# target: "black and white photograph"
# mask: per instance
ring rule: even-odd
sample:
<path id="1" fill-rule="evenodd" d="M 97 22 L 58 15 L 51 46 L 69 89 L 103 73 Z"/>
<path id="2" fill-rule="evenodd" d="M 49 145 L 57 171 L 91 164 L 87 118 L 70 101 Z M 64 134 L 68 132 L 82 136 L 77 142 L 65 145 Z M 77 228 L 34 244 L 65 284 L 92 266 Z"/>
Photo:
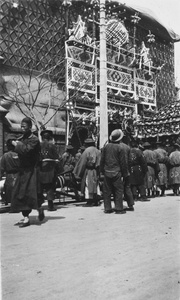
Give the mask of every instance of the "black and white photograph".
<path id="1" fill-rule="evenodd" d="M 0 263 L 0 300 L 180 300 L 180 17 L 180 0 L 174 0 L 6 0 L 0 0 Z"/>

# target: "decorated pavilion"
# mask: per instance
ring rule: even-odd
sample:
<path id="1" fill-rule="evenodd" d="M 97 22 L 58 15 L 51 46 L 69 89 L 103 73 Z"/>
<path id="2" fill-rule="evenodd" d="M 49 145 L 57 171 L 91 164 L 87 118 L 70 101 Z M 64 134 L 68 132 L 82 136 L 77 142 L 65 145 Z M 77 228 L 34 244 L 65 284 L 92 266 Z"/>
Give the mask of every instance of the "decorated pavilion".
<path id="1" fill-rule="evenodd" d="M 68 138 L 74 144 L 81 145 L 86 137 L 90 135 L 97 139 L 99 134 L 100 73 L 100 11 L 100 1 L 96 0 L 77 1 L 69 0 L 1 0 L 1 17 L 0 32 L 1 36 L 0 49 L 0 61 L 4 71 L 2 78 L 8 80 L 7 67 L 11 74 L 11 69 L 30 69 L 47 74 L 50 81 L 56 84 L 59 91 L 65 91 L 65 100 L 62 95 L 58 99 L 62 102 L 61 109 L 57 109 L 59 104 L 57 99 L 49 107 L 49 113 L 56 109 L 57 113 L 54 118 L 50 118 L 47 128 L 51 128 L 56 136 L 56 141 L 62 143 Z M 156 112 L 173 101 L 176 95 L 174 69 L 174 43 L 179 41 L 180 37 L 164 26 L 150 13 L 123 4 L 119 1 L 106 1 L 105 7 L 106 19 L 106 27 L 107 91 L 109 132 L 116 128 L 121 128 L 128 133 L 144 138 L 148 138 L 148 126 L 156 122 Z M 22 114 L 14 106 L 9 105 L 8 110 L 4 117 L 4 132 L 17 130 Z M 7 93 L 1 92 L 0 97 L 1 105 L 8 100 L 8 89 Z M 44 103 L 44 93 L 40 98 L 39 105 L 46 108 L 47 103 Z M 4 108 L 8 109 L 5 103 Z"/>

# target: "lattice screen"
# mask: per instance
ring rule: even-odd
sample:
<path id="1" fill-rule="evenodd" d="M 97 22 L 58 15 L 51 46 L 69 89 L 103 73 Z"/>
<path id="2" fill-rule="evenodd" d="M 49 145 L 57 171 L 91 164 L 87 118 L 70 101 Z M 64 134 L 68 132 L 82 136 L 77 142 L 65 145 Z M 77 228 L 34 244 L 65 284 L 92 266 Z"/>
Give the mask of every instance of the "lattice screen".
<path id="1" fill-rule="evenodd" d="M 62 5 L 53 9 L 52 4 L 47 1 L 31 0 L 25 1 L 21 0 L 17 8 L 13 7 L 11 1 L 1 1 L 1 13 L 0 34 L 1 38 L 0 47 L 0 53 L 5 59 L 6 64 L 18 67 L 27 68 L 31 68 L 37 70 L 42 71 L 52 68 L 54 76 L 60 76 L 64 75 L 64 60 L 65 22 L 65 14 Z"/>
<path id="2" fill-rule="evenodd" d="M 168 43 L 165 41 L 157 37 L 154 38 L 156 38 L 156 42 L 152 44 L 149 44 L 148 47 L 150 47 L 150 54 L 151 54 L 154 65 L 156 66 L 164 64 L 163 68 L 159 74 L 156 78 L 156 98 L 158 106 L 159 107 L 161 107 L 174 100 L 175 98 L 175 85 L 174 64 L 174 44 L 172 43 Z M 140 45 L 140 41 L 147 41 L 147 31 L 146 31 L 142 28 L 138 28 L 137 33 L 137 38 Z"/>
<path id="3" fill-rule="evenodd" d="M 61 0 L 19 0 L 19 4 L 18 8 L 12 7 L 12 0 L 0 0 L 0 53 L 5 59 L 5 64 L 18 67 L 27 68 L 31 68 L 42 71 L 52 68 L 52 72 L 53 76 L 62 78 L 65 74 L 64 53 L 66 28 L 65 27 L 68 22 L 68 29 L 73 21 L 77 22 L 77 15 L 85 15 L 85 6 L 87 8 L 87 3 L 82 1 L 81 6 L 75 1 L 68 11 L 62 4 Z M 161 73 L 158 75 L 156 84 L 157 88 L 156 94 L 158 106 L 161 106 L 173 100 L 175 95 L 174 68 L 174 45 L 165 41 L 161 41 L 156 38 L 156 43 L 150 46 L 150 51 L 153 61 L 165 63 Z M 137 29 L 137 37 L 136 41 L 140 46 L 141 41 L 146 41 L 147 31 L 139 27 Z M 132 24 L 127 20 L 125 25 L 131 36 L 133 31 Z M 88 15 L 88 8 L 86 10 L 86 15 Z M 96 25 L 96 35 L 98 30 Z"/>

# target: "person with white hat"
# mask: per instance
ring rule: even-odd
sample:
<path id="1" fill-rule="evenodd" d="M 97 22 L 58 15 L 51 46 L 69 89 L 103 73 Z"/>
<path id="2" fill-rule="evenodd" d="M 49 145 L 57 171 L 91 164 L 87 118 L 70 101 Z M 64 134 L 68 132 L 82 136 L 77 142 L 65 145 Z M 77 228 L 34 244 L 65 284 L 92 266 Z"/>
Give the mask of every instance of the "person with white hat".
<path id="1" fill-rule="evenodd" d="M 126 157 L 126 153 L 125 149 L 121 144 L 122 139 L 124 134 L 121 129 L 116 129 L 111 133 L 110 138 L 110 142 L 102 149 L 100 169 L 104 176 L 103 189 L 104 209 L 104 213 L 113 213 L 111 202 L 111 195 L 113 194 L 114 198 L 115 208 L 115 213 L 119 214 L 123 214 L 127 212 L 123 208 L 123 194 L 124 188 L 123 179 L 125 180 L 129 176 L 128 163 Z"/>

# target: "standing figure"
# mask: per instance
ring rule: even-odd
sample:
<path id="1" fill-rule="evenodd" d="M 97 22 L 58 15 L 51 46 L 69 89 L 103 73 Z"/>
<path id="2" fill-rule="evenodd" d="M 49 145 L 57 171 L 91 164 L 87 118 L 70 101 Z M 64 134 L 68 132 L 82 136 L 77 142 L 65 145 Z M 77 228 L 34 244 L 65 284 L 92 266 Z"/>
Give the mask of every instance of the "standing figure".
<path id="1" fill-rule="evenodd" d="M 16 182 L 19 170 L 19 159 L 18 155 L 14 150 L 15 147 L 12 145 L 12 141 L 17 139 L 15 138 L 17 137 L 10 135 L 7 138 L 6 144 L 8 152 L 4 153 L 4 154 L 1 158 L 0 165 L 1 175 L 0 177 L 5 176 L 4 191 L 5 201 L 4 201 L 6 205 L 9 203 L 11 203 L 12 193 L 15 183 Z"/>
<path id="2" fill-rule="evenodd" d="M 91 205 L 97 206 L 99 205 L 98 196 L 100 196 L 99 177 L 99 172 L 100 162 L 101 152 L 95 146 L 95 141 L 91 138 L 89 138 L 84 141 L 86 147 L 75 167 L 73 173 L 77 178 L 81 178 L 81 194 L 83 194 L 86 200 L 87 201 L 86 206 L 93 206 Z"/>
<path id="3" fill-rule="evenodd" d="M 143 146 L 145 150 L 143 152 L 145 158 L 147 163 L 148 169 L 148 170 L 145 177 L 145 184 L 148 195 L 149 196 L 151 195 L 153 198 L 155 195 L 155 186 L 157 177 L 160 170 L 156 155 L 154 151 L 150 149 L 152 148 L 151 147 L 150 143 L 146 142 L 145 142 Z"/>
<path id="4" fill-rule="evenodd" d="M 123 214 L 127 212 L 123 208 L 123 192 L 124 190 L 123 179 L 126 180 L 129 175 L 128 165 L 125 148 L 121 145 L 121 141 L 123 137 L 123 133 L 121 129 L 116 129 L 111 133 L 110 138 L 110 142 L 103 147 L 102 152 L 101 161 L 101 165 L 100 169 L 104 176 L 103 188 L 104 210 L 105 213 L 111 213 L 113 212 L 111 204 L 111 195 L 113 194 L 114 198 L 115 208 L 115 212 L 119 214 Z"/>
<path id="5" fill-rule="evenodd" d="M 134 211 L 134 200 L 131 188 L 130 181 L 130 176 L 127 176 L 124 180 L 124 198 L 128 205 L 128 208 L 125 209 L 129 211 Z M 124 150 L 126 155 L 126 159 L 128 166 L 129 172 L 130 174 L 130 156 L 131 150 L 130 146 L 128 146 L 124 141 L 123 143 L 123 138 L 121 142 L 121 147 L 125 149 Z"/>
<path id="6" fill-rule="evenodd" d="M 75 164 L 78 162 L 81 156 L 85 149 L 85 146 L 81 146 L 78 150 L 78 151 L 75 155 Z"/>
<path id="7" fill-rule="evenodd" d="M 132 143 L 132 147 L 130 153 L 130 182 L 133 195 L 135 201 L 139 200 L 138 199 L 138 194 L 140 194 L 140 200 L 143 201 L 149 201 L 147 197 L 146 196 L 146 190 L 145 186 L 144 181 L 145 176 L 148 170 L 146 161 L 142 151 L 138 148 L 138 146 L 137 142 L 133 142 L 135 143 Z"/>
<path id="8" fill-rule="evenodd" d="M 173 191 L 174 195 L 179 195 L 180 179 L 180 144 L 176 143 L 174 145 L 174 151 L 172 152 L 171 153 L 169 157 L 169 169 L 170 167 L 169 174 L 169 185 L 172 186 Z"/>
<path id="9" fill-rule="evenodd" d="M 40 180 L 41 184 L 42 194 L 43 196 L 43 191 L 45 191 L 47 195 L 48 206 L 48 210 L 51 211 L 55 211 L 56 209 L 54 205 L 53 201 L 55 197 L 56 181 L 59 171 L 59 163 L 60 165 L 59 156 L 55 145 L 53 142 L 53 132 L 49 130 L 45 130 L 41 132 L 42 139 L 41 148 L 41 157 L 40 176 Z"/>
<path id="10" fill-rule="evenodd" d="M 75 166 L 75 158 L 73 154 L 73 149 L 74 149 L 72 145 L 70 145 L 70 144 L 66 146 L 66 150 L 62 155 L 62 160 L 64 171 L 64 172 L 68 172 L 69 170 L 69 172 L 73 171 L 73 170 Z"/>
<path id="11" fill-rule="evenodd" d="M 19 225 L 19 228 L 29 226 L 30 224 L 29 214 L 31 213 L 32 209 L 38 210 L 39 214 L 39 219 L 41 222 L 44 218 L 44 212 L 41 206 L 42 202 L 38 201 L 38 193 L 39 189 L 38 178 L 38 167 L 40 152 L 40 143 L 38 137 L 31 132 L 32 127 L 32 123 L 31 119 L 26 117 L 22 120 L 21 125 L 22 130 L 24 134 L 17 140 L 12 142 L 15 148 L 14 150 L 18 155 L 20 163 L 19 171 L 17 179 L 15 183 L 14 189 L 12 193 L 11 206 L 11 212 L 22 212 L 24 219 Z"/>
<path id="12" fill-rule="evenodd" d="M 167 153 L 165 149 L 163 149 L 161 142 L 158 142 L 156 143 L 157 147 L 158 148 L 153 151 L 156 153 L 158 164 L 159 162 L 160 171 L 158 174 L 157 181 L 156 183 L 157 189 L 156 193 L 159 197 L 160 190 L 161 192 L 160 196 L 164 196 L 167 185 L 168 179 L 168 173 L 167 168 L 169 161 L 168 153 Z"/>

